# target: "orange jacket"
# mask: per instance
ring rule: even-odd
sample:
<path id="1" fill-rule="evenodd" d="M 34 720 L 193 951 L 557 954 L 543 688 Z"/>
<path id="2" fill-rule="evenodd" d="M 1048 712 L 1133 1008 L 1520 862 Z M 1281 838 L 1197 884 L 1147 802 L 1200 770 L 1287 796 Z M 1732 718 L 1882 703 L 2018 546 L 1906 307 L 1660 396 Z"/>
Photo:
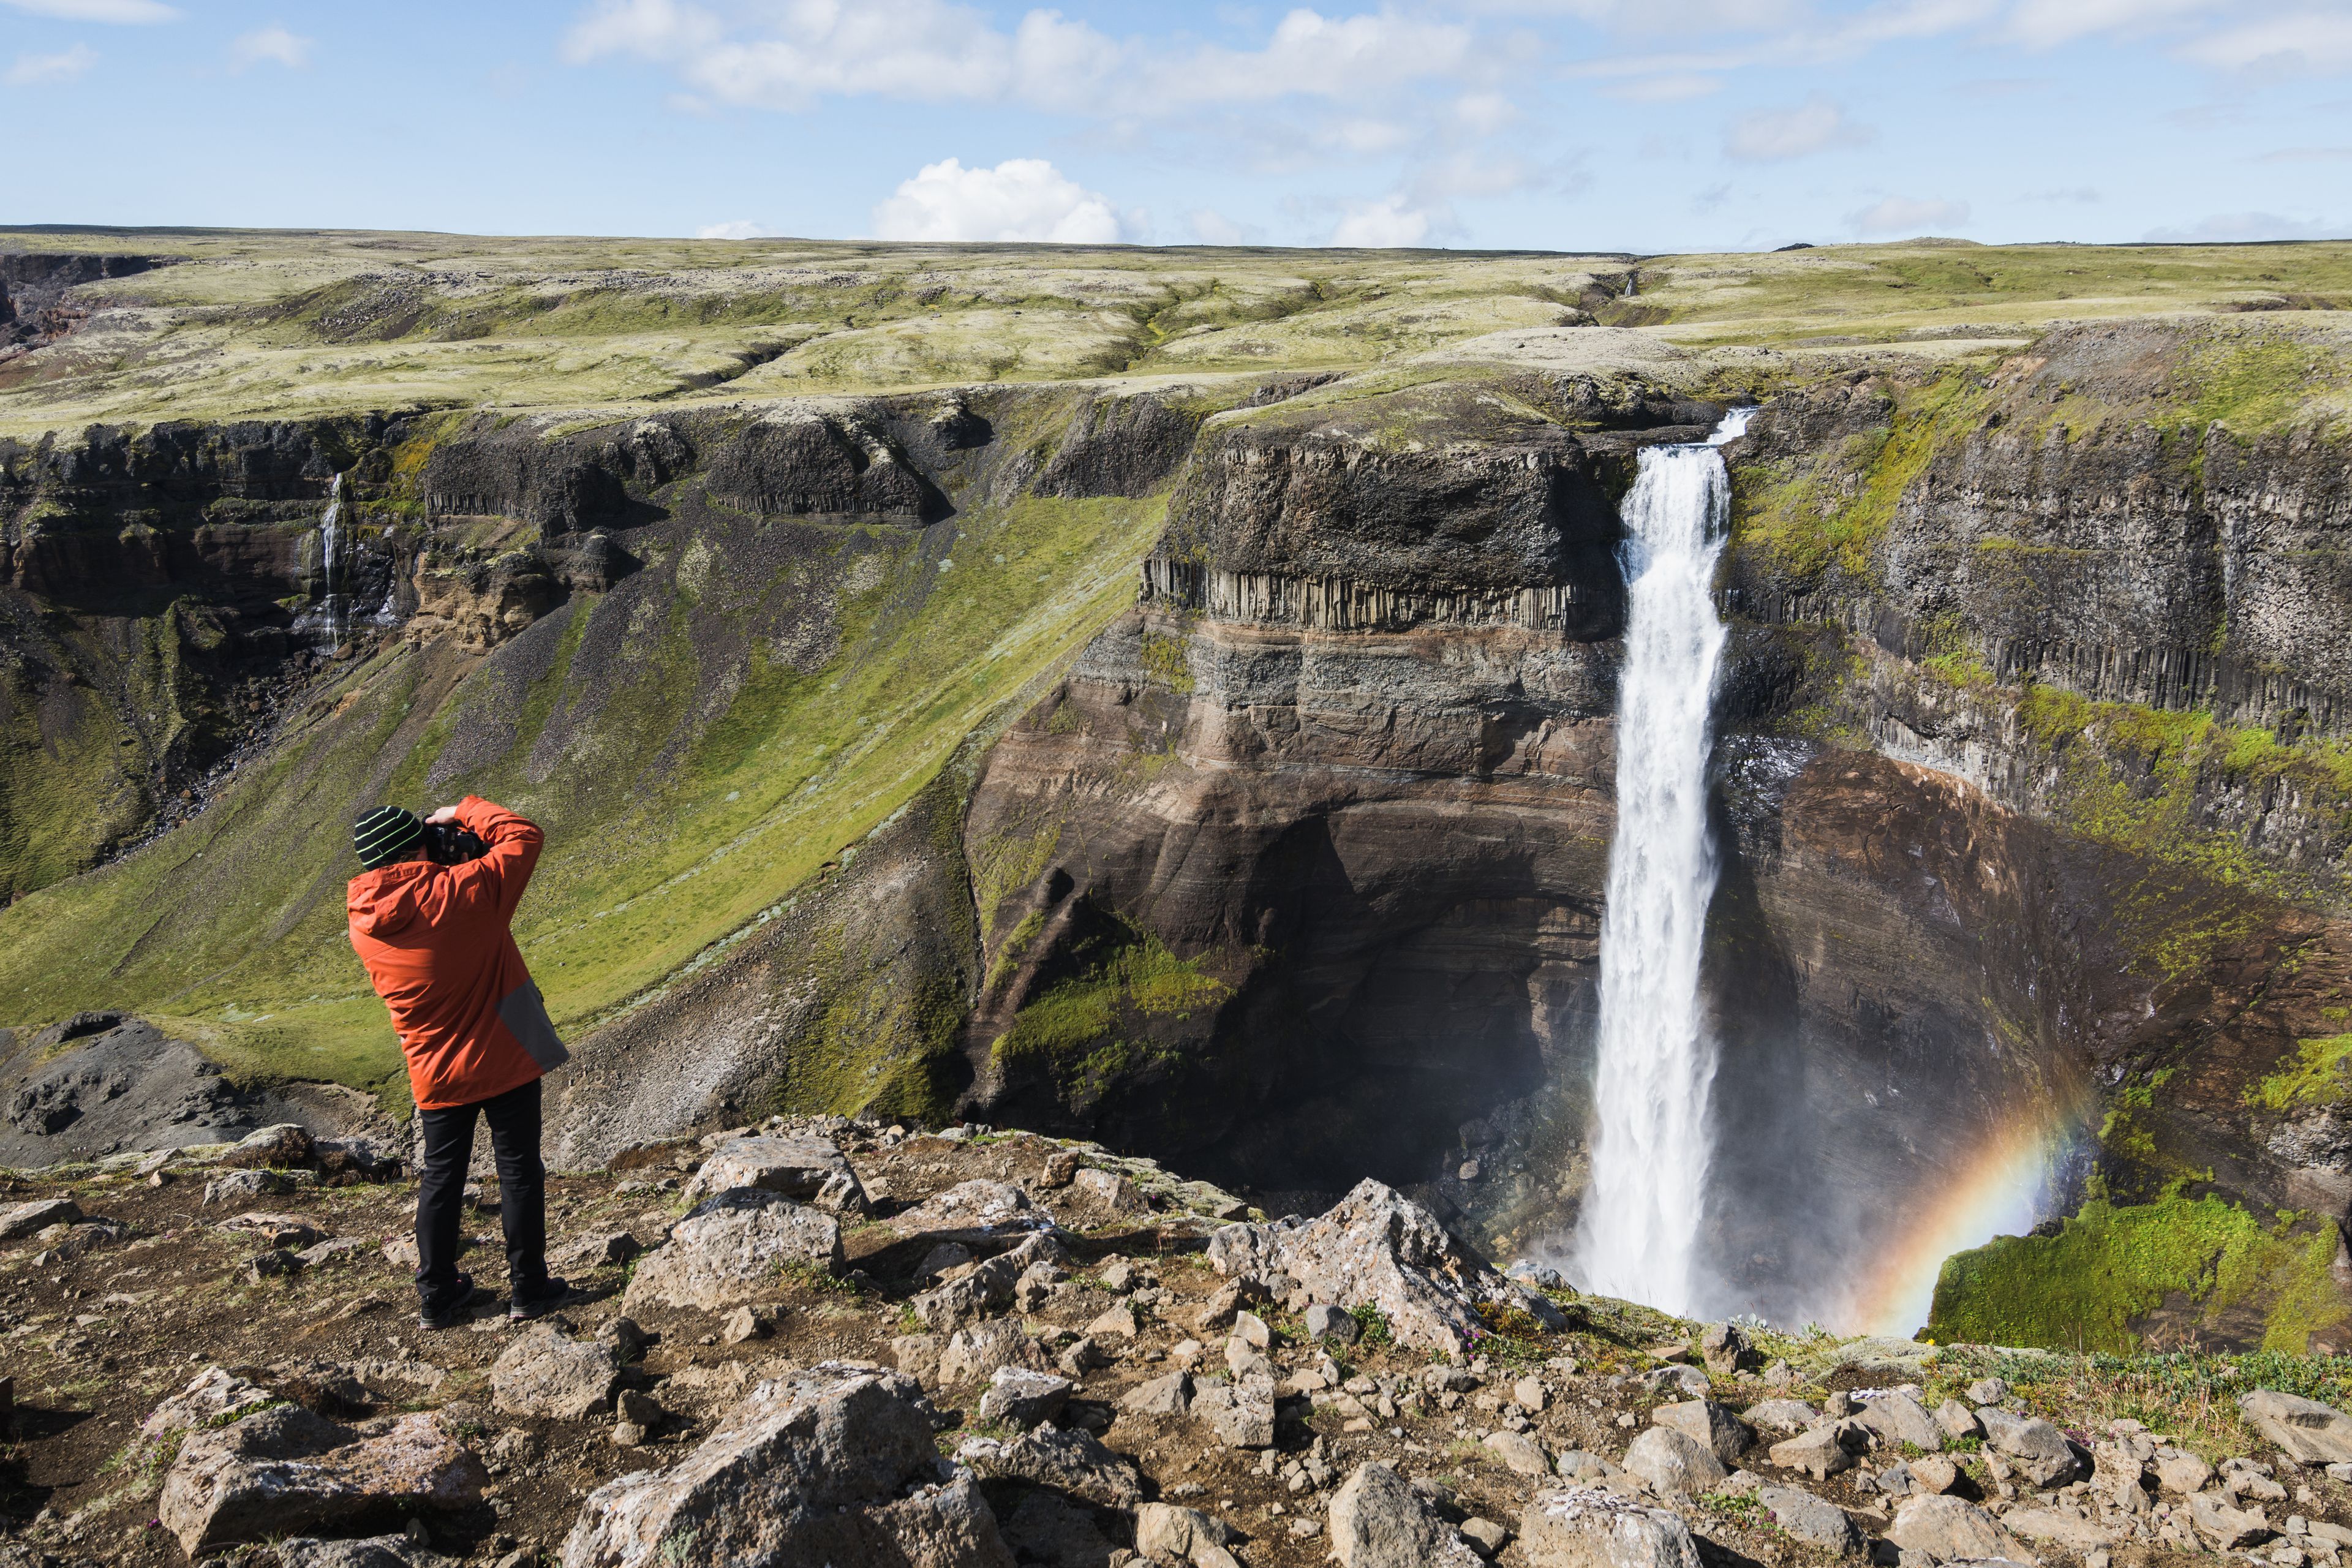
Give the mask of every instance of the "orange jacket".
<path id="1" fill-rule="evenodd" d="M 392 1016 L 402 1045 L 417 1108 L 436 1109 L 481 1101 L 530 1082 L 568 1059 L 509 928 L 543 843 L 541 829 L 524 818 L 480 797 L 467 796 L 456 809 L 458 821 L 488 844 L 488 852 L 473 861 L 447 867 L 419 859 L 398 862 L 352 878 L 346 891 L 351 940 Z"/>

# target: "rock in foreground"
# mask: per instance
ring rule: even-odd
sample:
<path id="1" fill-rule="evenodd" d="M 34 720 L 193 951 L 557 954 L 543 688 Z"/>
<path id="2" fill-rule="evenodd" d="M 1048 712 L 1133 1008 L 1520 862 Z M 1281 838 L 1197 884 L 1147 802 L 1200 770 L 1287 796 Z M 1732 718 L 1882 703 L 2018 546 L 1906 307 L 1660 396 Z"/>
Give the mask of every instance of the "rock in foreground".
<path id="1" fill-rule="evenodd" d="M 684 1462 L 666 1472 L 646 1471 L 623 1477 L 590 1494 L 563 1549 L 563 1568 L 666 1568 L 683 1563 L 828 1563 L 834 1568 L 919 1564 L 923 1568 L 1012 1568 L 1013 1559 L 969 1471 L 940 1460 L 933 1443 L 933 1415 L 912 1379 L 870 1368 L 832 1362 L 759 1385 Z"/>

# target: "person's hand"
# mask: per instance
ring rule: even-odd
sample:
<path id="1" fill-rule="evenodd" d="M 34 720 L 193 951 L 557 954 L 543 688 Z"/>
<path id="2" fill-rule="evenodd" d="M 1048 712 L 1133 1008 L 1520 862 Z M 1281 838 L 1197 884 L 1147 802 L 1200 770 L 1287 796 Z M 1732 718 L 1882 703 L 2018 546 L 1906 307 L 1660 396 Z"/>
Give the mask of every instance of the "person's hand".
<path id="1" fill-rule="evenodd" d="M 456 821 L 457 815 L 457 807 L 454 805 L 445 805 L 433 811 L 425 820 L 427 824 L 438 824 Z"/>

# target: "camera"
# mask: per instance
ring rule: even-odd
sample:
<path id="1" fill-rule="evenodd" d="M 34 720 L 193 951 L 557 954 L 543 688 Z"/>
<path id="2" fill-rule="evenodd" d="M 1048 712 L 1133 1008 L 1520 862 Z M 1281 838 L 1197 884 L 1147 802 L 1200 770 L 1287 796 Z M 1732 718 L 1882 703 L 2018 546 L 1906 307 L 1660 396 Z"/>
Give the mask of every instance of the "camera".
<path id="1" fill-rule="evenodd" d="M 422 842 L 427 858 L 435 864 L 453 866 L 478 858 L 487 852 L 488 845 L 481 837 L 456 822 L 425 822 Z"/>

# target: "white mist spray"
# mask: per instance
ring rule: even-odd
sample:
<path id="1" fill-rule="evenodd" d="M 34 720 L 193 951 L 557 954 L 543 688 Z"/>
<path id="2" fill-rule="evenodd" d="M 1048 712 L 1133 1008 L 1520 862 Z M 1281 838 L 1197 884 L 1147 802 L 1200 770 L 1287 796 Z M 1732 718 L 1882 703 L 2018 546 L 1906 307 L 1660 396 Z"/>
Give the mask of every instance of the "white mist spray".
<path id="1" fill-rule="evenodd" d="M 1575 1268 L 1584 1288 L 1682 1314 L 1699 1310 L 1709 1283 L 1696 1253 L 1712 1140 L 1708 1104 L 1717 1050 L 1700 1012 L 1699 974 L 1705 921 L 1718 871 L 1706 816 L 1712 696 L 1726 633 L 1711 593 L 1728 505 L 1727 474 L 1717 447 L 1743 433 L 1752 409 L 1731 411 L 1706 444 L 1647 447 L 1623 509 L 1628 615 L 1617 726 L 1617 815 L 1601 940 L 1600 1013 L 1591 1174 L 1574 1247 Z"/>

